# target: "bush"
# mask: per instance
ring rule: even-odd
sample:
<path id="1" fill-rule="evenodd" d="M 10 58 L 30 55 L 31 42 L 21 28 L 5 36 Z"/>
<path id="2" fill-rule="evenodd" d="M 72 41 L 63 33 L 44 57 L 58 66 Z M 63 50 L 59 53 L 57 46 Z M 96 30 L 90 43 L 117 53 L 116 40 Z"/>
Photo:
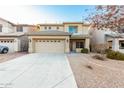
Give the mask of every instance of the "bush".
<path id="1" fill-rule="evenodd" d="M 113 50 L 109 49 L 105 49 L 105 53 L 107 53 Z"/>
<path id="2" fill-rule="evenodd" d="M 112 51 L 107 52 L 107 56 L 106 54 L 107 58 L 119 60 L 124 60 L 124 54 L 117 51 L 118 52 L 114 51 L 110 50 Z"/>
<path id="3" fill-rule="evenodd" d="M 83 48 L 81 51 L 81 53 L 88 53 L 89 50 L 87 48 Z"/>

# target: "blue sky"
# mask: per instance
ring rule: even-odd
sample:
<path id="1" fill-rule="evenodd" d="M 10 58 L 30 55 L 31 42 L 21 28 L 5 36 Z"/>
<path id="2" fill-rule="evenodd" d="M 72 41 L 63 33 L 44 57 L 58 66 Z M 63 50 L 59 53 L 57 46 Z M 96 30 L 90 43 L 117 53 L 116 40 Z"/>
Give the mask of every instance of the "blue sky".
<path id="1" fill-rule="evenodd" d="M 0 9 L 1 13 L 4 9 L 4 12 L 0 14 L 0 17 L 2 17 L 6 19 L 15 23 L 23 23 L 30 24 L 43 23 L 47 22 L 48 23 L 55 22 L 53 23 L 57 22 L 74 21 L 72 22 L 79 21 L 83 21 L 81 20 L 88 16 L 91 11 L 93 11 L 91 12 L 95 11 L 95 6 L 79 5 L 49 5 L 45 6 L 47 5 L 40 5 L 42 6 L 35 5 L 37 6 L 14 6 L 0 7 Z M 87 9 L 90 10 L 90 11 L 87 11 Z M 11 10 L 11 14 L 10 12 Z"/>
<path id="2" fill-rule="evenodd" d="M 60 20 L 61 19 L 64 21 L 82 21 L 82 18 L 86 18 L 84 17 L 88 16 L 88 11 L 86 11 L 87 9 L 90 10 L 94 11 L 95 6 L 91 6 L 81 5 L 58 5 L 54 6 L 55 5 L 51 6 L 33 6 L 35 9 L 41 11 L 42 14 L 42 10 L 44 10 L 49 13 L 54 14 L 56 15 L 56 19 Z"/>

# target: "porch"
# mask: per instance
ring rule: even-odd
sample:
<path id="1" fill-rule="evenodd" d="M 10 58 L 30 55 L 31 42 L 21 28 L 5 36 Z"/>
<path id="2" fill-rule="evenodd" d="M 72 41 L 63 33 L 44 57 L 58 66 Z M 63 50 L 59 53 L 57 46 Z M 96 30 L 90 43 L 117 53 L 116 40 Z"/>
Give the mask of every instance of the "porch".
<path id="1" fill-rule="evenodd" d="M 70 52 L 75 52 L 80 53 L 82 48 L 87 48 L 89 51 L 90 47 L 89 49 L 90 44 L 89 46 L 90 43 L 90 40 L 88 36 L 80 35 L 74 35 L 76 36 L 72 35 L 70 39 Z"/>

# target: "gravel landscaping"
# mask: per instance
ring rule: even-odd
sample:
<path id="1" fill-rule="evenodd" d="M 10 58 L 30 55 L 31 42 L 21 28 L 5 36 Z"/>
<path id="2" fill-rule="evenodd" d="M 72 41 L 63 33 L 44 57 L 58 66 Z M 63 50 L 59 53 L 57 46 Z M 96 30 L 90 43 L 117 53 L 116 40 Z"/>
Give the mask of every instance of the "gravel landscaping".
<path id="1" fill-rule="evenodd" d="M 104 61 L 100 60 L 98 60 L 91 57 L 96 54 L 69 54 L 67 55 L 73 72 L 78 86 L 80 88 L 118 88 L 116 87 L 123 88 L 124 86 L 124 61 L 112 60 L 108 59 Z"/>
<path id="2" fill-rule="evenodd" d="M 18 52 L 14 53 L 10 53 L 4 54 L 0 54 L 0 63 L 5 62 L 12 59 L 22 56 L 28 54 L 25 52 Z"/>

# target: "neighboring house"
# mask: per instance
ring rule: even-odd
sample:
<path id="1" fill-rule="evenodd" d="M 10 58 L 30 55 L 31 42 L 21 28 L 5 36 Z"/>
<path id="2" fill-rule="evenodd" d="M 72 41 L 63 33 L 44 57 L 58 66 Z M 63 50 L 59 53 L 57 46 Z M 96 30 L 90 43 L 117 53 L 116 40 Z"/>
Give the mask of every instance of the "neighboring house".
<path id="1" fill-rule="evenodd" d="M 24 34 L 22 33 L 8 33 L 10 34 L 4 33 L 0 33 L 0 45 L 5 46 L 7 46 L 9 49 L 9 53 L 11 53 L 21 51 L 21 41 L 23 38 Z"/>
<path id="2" fill-rule="evenodd" d="M 124 34 L 106 34 L 106 41 L 107 41 L 109 45 L 109 49 L 111 49 L 115 51 L 118 51 L 124 53 Z"/>
<path id="3" fill-rule="evenodd" d="M 28 31 L 28 27 L 29 29 L 30 25 L 22 25 L 18 24 L 20 25 L 15 25 L 15 24 L 8 21 L 4 19 L 0 18 L 0 45 L 5 46 L 7 46 L 9 49 L 9 53 L 21 51 L 27 51 L 28 49 L 28 39 L 25 35 L 24 33 Z"/>
<path id="4" fill-rule="evenodd" d="M 124 33 L 118 33 L 116 30 L 115 32 L 110 30 L 91 30 L 91 37 L 92 35 L 91 40 L 91 45 L 93 47 L 91 47 L 93 51 L 96 46 L 97 48 L 101 45 L 105 45 L 103 44 L 107 45 L 108 50 L 109 49 L 115 50 L 113 51 L 118 51 L 124 53 Z"/>
<path id="5" fill-rule="evenodd" d="M 40 24 L 40 31 L 35 32 L 31 32 L 27 33 L 29 40 L 29 52 L 34 52 L 51 53 L 62 53 L 77 52 L 81 52 L 82 47 L 83 48 L 85 48 L 89 49 L 90 40 L 89 36 L 89 32 L 88 30 L 89 26 L 88 24 L 84 24 L 80 22 L 66 22 L 62 24 Z"/>

